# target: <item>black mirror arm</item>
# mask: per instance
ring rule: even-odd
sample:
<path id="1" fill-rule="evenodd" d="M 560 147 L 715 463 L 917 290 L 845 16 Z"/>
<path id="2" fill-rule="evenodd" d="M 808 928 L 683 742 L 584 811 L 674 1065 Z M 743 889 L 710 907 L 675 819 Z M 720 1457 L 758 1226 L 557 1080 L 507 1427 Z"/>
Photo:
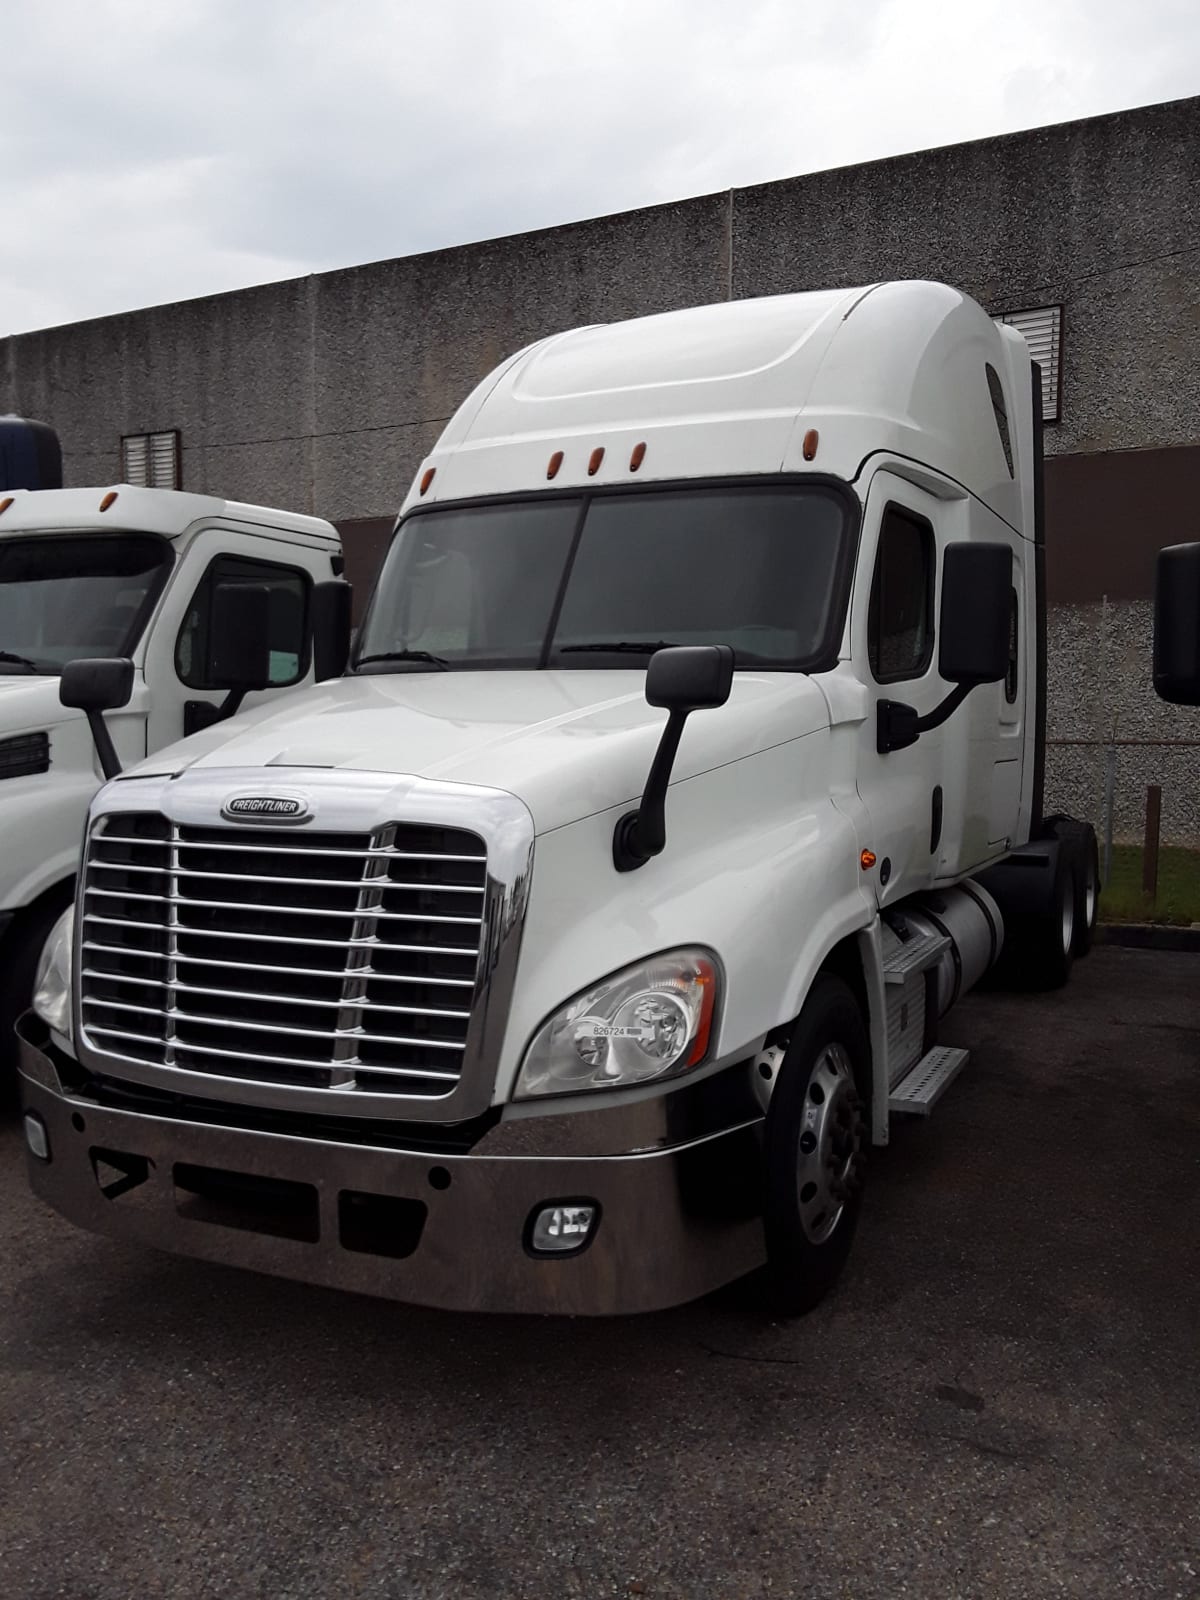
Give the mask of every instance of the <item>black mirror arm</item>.
<path id="1" fill-rule="evenodd" d="M 184 736 L 187 737 L 215 726 L 236 715 L 247 692 L 247 688 L 236 688 L 228 691 L 223 701 L 216 705 L 204 700 L 190 700 L 185 703 L 184 714 Z"/>
<path id="2" fill-rule="evenodd" d="M 975 685 L 971 683 L 959 683 L 935 709 L 921 718 L 908 704 L 880 699 L 877 708 L 877 752 L 882 754 L 911 746 L 923 733 L 933 730 L 946 722 L 963 703 Z"/>
<path id="3" fill-rule="evenodd" d="M 933 711 L 918 719 L 916 729 L 918 735 L 936 728 L 945 723 L 963 703 L 976 685 L 972 683 L 959 683 L 950 693 Z"/>
<path id="4" fill-rule="evenodd" d="M 683 730 L 689 713 L 689 709 L 671 709 L 650 770 L 640 807 L 624 815 L 615 826 L 613 840 L 613 860 L 617 871 L 631 871 L 641 866 L 664 849 L 666 837 L 665 820 L 665 803 L 672 770 Z"/>
<path id="5" fill-rule="evenodd" d="M 101 711 L 89 709 L 85 712 L 103 775 L 106 780 L 110 780 L 119 775 L 122 769 L 108 729 Z"/>
<path id="6" fill-rule="evenodd" d="M 235 715 L 239 709 L 247 691 L 244 687 L 231 689 L 218 707 L 215 721 L 220 722 L 228 719 Z"/>
<path id="7" fill-rule="evenodd" d="M 59 699 L 63 706 L 84 711 L 104 778 L 110 780 L 120 774 L 121 766 L 103 715 L 104 710 L 117 710 L 129 703 L 134 683 L 134 664 L 129 658 L 81 658 L 67 662 L 62 668 L 59 685 Z"/>

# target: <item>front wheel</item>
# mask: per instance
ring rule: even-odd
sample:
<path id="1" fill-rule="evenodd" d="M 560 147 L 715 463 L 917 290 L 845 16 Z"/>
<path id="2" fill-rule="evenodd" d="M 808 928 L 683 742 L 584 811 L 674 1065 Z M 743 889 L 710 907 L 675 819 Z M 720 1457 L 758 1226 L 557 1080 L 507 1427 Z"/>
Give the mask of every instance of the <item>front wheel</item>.
<path id="1" fill-rule="evenodd" d="M 0 1106 L 14 1106 L 18 1100 L 17 1077 L 18 1051 L 14 1028 L 17 1019 L 31 1003 L 36 966 L 49 933 L 72 897 L 73 883 L 69 882 L 51 891 L 39 902 L 21 914 L 10 928 L 0 949 Z"/>
<path id="2" fill-rule="evenodd" d="M 800 1315 L 814 1307 L 834 1285 L 847 1259 L 862 1201 L 866 1135 L 864 1098 L 869 1080 L 870 1051 L 866 1027 L 853 993 L 840 979 L 824 973 L 818 977 L 794 1029 L 770 1100 L 765 1131 L 766 1190 L 764 1219 L 768 1260 L 762 1276 L 770 1305 L 783 1315 Z"/>

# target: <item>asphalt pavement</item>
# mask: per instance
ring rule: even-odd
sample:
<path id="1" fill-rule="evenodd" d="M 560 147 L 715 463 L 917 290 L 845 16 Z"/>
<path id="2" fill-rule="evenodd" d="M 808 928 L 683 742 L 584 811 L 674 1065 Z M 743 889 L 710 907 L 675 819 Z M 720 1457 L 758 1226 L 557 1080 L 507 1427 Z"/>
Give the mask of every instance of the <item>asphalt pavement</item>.
<path id="1" fill-rule="evenodd" d="M 0 1594 L 7 1600 L 251 1597 L 641 1597 L 986 1600 L 1200 1595 L 1200 955 L 1098 948 L 1059 995 L 974 995 L 949 1019 L 948 1042 L 972 1045 L 974 1059 L 928 1121 L 906 1121 L 872 1161 L 867 1206 L 848 1274 L 833 1299 L 799 1323 L 765 1321 L 734 1293 L 654 1317 L 602 1322 L 452 1316 L 344 1295 L 124 1247 L 74 1231 L 29 1196 L 16 1122 L 0 1128 Z"/>

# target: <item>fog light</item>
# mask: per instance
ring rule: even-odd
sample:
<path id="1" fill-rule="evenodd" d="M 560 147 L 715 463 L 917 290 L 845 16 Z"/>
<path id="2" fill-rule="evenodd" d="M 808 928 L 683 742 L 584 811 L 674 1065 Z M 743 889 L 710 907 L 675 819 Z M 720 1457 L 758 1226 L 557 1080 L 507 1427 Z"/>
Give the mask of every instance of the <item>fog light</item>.
<path id="1" fill-rule="evenodd" d="M 50 1162 L 50 1151 L 48 1135 L 45 1125 L 40 1117 L 33 1113 L 26 1113 L 24 1117 L 24 1129 L 27 1146 L 32 1155 L 41 1161 Z"/>
<path id="2" fill-rule="evenodd" d="M 542 1207 L 535 1214 L 529 1238 L 530 1249 L 537 1254 L 565 1254 L 582 1250 L 593 1235 L 599 1216 L 599 1207 L 594 1203 L 561 1203 Z"/>

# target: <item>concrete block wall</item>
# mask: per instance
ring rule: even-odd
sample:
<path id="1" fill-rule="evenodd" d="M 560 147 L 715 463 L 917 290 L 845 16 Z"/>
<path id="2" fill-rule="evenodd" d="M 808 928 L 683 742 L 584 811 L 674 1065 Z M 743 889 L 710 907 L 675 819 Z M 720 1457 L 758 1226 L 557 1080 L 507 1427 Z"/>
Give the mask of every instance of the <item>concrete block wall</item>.
<path id="1" fill-rule="evenodd" d="M 1200 240 L 1200 98 L 862 165 L 537 232 L 0 339 L 0 408 L 48 418 L 59 429 L 71 482 L 107 482 L 117 473 L 120 435 L 174 426 L 183 434 L 185 487 L 314 510 L 342 522 L 393 513 L 416 465 L 457 402 L 508 352 L 559 329 L 723 299 L 914 276 L 941 277 L 968 290 L 994 311 L 1064 300 L 1063 415 L 1045 434 L 1049 454 L 1200 443 L 1200 308 L 1196 269 Z"/>
<path id="2" fill-rule="evenodd" d="M 1045 430 L 1048 455 L 1200 442 L 1200 386 L 1194 381 L 1200 342 L 1197 264 L 1200 259 L 1200 104 L 1198 98 L 791 179 L 736 194 L 733 291 L 740 296 L 869 282 L 886 277 L 933 277 L 962 287 L 993 313 L 1064 302 L 1062 419 Z"/>
<path id="3" fill-rule="evenodd" d="M 0 339 L 0 409 L 48 419 L 61 434 L 69 483 L 110 483 L 118 477 L 121 434 L 180 428 L 185 488 L 315 512 L 343 526 L 350 570 L 361 586 L 373 573 L 389 522 L 421 460 L 456 405 L 504 355 L 563 328 L 724 299 L 923 275 L 960 284 L 993 312 L 1063 302 L 1062 419 L 1044 430 L 1050 469 L 1062 470 L 1062 493 L 1049 495 L 1051 733 L 1059 742 L 1049 752 L 1050 795 L 1090 816 L 1105 708 L 1118 707 L 1121 727 L 1164 740 L 1190 736 L 1195 718 L 1157 705 L 1149 694 L 1147 597 L 1153 548 L 1200 532 L 1142 517 L 1106 529 L 1108 568 L 1126 574 L 1115 587 L 1092 557 L 1088 517 L 1072 515 L 1084 458 L 1118 462 L 1156 450 L 1175 459 L 1176 501 L 1200 445 L 1200 97 L 640 210 L 593 221 Z M 1144 772 L 1167 772 L 1165 816 L 1172 836 L 1200 842 L 1192 756 L 1176 743 L 1121 747 L 1120 829 L 1136 831 Z M 1104 591 L 1111 597 L 1104 689 L 1099 689 L 1095 612 Z M 1162 476 L 1144 464 L 1139 482 L 1154 486 Z"/>
<path id="4" fill-rule="evenodd" d="M 53 421 L 62 439 L 67 482 L 82 485 L 116 480 L 121 435 L 164 428 L 181 429 L 184 488 L 317 513 L 340 523 L 394 515 L 417 465 L 461 400 L 503 357 L 551 331 L 718 300 L 727 294 L 726 198 L 718 196 L 565 227 L 0 339 L 0 408 Z"/>
<path id="5" fill-rule="evenodd" d="M 1143 836 L 1147 785 L 1162 787 L 1161 842 L 1186 845 L 1200 844 L 1200 711 L 1166 705 L 1154 695 L 1151 680 L 1153 608 L 1149 601 L 1056 606 L 1048 615 L 1047 806 L 1093 820 L 1099 829 L 1105 818 L 1105 769 L 1107 748 L 1116 750 L 1113 831 L 1116 842 L 1141 843 Z"/>

